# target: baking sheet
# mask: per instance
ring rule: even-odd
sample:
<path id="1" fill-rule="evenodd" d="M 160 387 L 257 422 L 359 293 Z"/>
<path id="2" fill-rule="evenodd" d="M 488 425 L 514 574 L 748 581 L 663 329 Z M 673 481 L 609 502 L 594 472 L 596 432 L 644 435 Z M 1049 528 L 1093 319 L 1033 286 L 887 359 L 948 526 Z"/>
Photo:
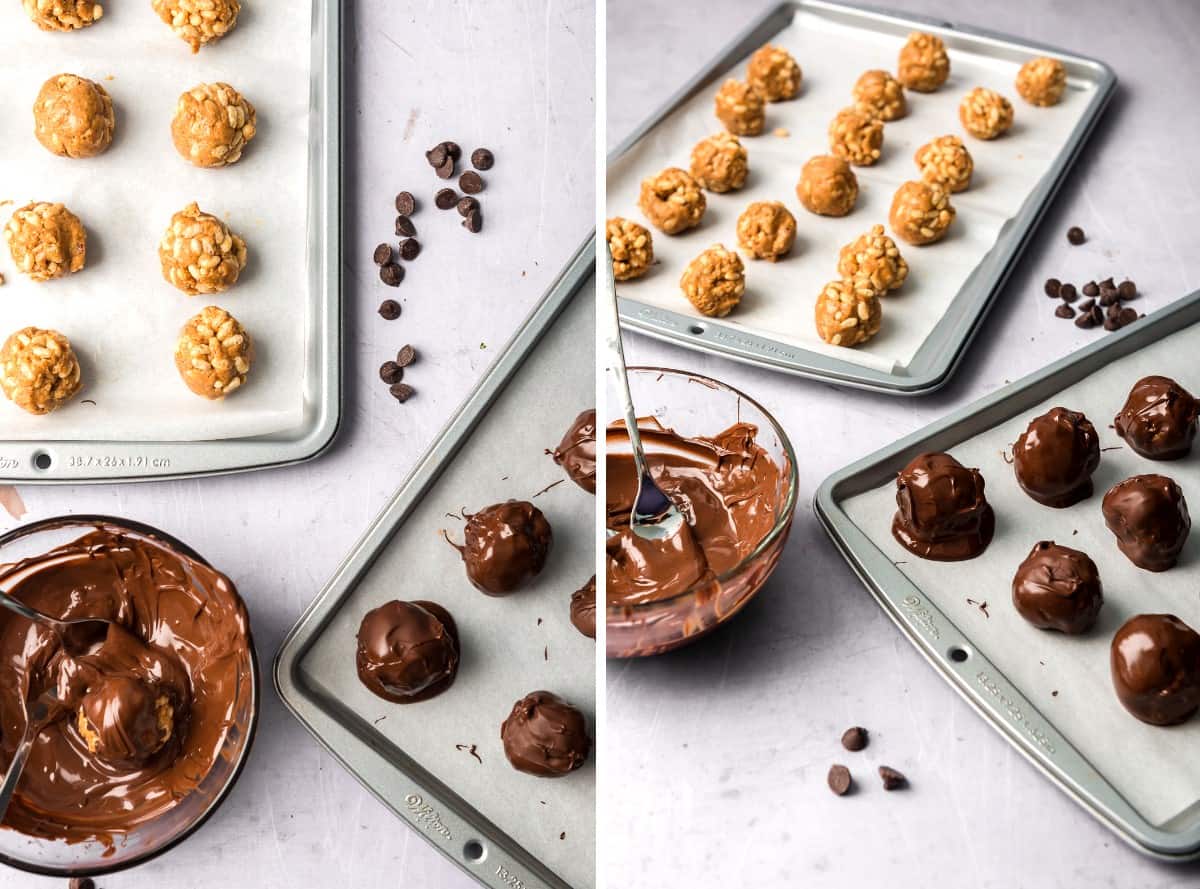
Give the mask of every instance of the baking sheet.
<path id="1" fill-rule="evenodd" d="M 1062 102 L 1051 109 L 1036 108 L 1019 99 L 1012 84 L 1021 62 L 968 35 L 950 42 L 951 78 L 933 94 L 908 93 L 909 116 L 886 124 L 882 159 L 872 167 L 854 167 L 861 191 L 855 211 L 840 220 L 816 216 L 801 207 L 794 193 L 801 169 L 808 157 L 829 152 L 826 129 L 835 112 L 851 103 L 851 87 L 861 72 L 873 68 L 892 70 L 904 38 L 872 23 L 828 14 L 837 5 L 817 4 L 797 9 L 792 23 L 769 40 L 792 51 L 805 72 L 802 94 L 796 101 L 768 104 L 766 134 L 742 140 L 750 155 L 750 180 L 743 190 L 723 195 L 707 193 L 708 209 L 700 228 L 672 237 L 654 231 L 657 264 L 646 278 L 618 285 L 623 298 L 729 331 L 722 339 L 734 343 L 749 334 L 884 373 L 895 373 L 910 364 L 964 285 L 1038 186 L 1050 178 L 1084 116 L 1091 113 L 1097 87 L 1094 78 L 1073 72 Z M 946 239 L 928 247 L 899 246 L 910 267 L 909 280 L 900 291 L 885 298 L 882 332 L 866 345 L 850 349 L 828 346 L 817 336 L 812 318 L 816 295 L 825 282 L 835 277 L 838 249 L 878 222 L 885 225 L 894 190 L 904 181 L 918 177 L 912 153 L 928 140 L 946 133 L 963 135 L 956 111 L 962 95 L 976 84 L 996 89 L 1014 102 L 1015 124 L 1006 136 L 990 142 L 963 136 L 976 162 L 972 188 L 951 198 L 959 214 Z M 678 288 L 678 279 L 689 260 L 715 241 L 736 247 L 735 219 L 751 201 L 782 200 L 797 218 L 798 236 L 792 255 L 776 264 L 747 260 L 747 293 L 742 305 L 724 320 L 708 319 L 693 310 Z M 692 145 L 721 128 L 712 111 L 712 98 L 723 78 L 719 76 L 652 128 L 636 145 L 610 165 L 608 213 L 644 221 L 636 205 L 640 179 L 672 164 L 687 169 Z M 730 69 L 729 76 L 744 77 L 745 58 Z M 790 131 L 786 139 L 771 135 L 780 126 Z"/>
<path id="2" fill-rule="evenodd" d="M 1161 828 L 1200 801 L 1200 763 L 1193 754 L 1200 743 L 1200 720 L 1167 729 L 1145 725 L 1128 714 L 1115 696 L 1109 674 L 1109 644 L 1117 628 L 1131 615 L 1167 611 L 1200 628 L 1200 531 L 1191 534 L 1178 567 L 1159 575 L 1137 569 L 1117 550 L 1114 536 L 1105 527 L 1100 506 L 1104 492 L 1123 479 L 1136 474 L 1161 473 L 1174 478 L 1194 504 L 1200 504 L 1200 453 L 1180 462 L 1154 462 L 1137 456 L 1109 427 L 1134 382 L 1149 374 L 1167 374 L 1194 392 L 1200 390 L 1200 371 L 1194 357 L 1200 346 L 1200 327 L 1194 324 L 1103 367 L 1059 393 L 961 442 L 938 443 L 966 465 L 979 467 L 987 483 L 986 493 L 997 515 L 996 537 L 980 558 L 960 563 L 937 563 L 912 556 L 891 538 L 890 527 L 895 508 L 894 484 L 890 483 L 844 500 L 845 513 L 883 554 L 972 640 L 973 644 L 1066 738 L 1148 822 Z M 1092 498 L 1061 511 L 1040 506 L 1021 491 L 1004 456 L 1032 418 L 1057 405 L 1083 411 L 1096 426 L 1103 451 Z M 1096 627 L 1081 638 L 1037 630 L 1022 619 L 1011 605 L 1011 578 L 1034 544 L 1045 538 L 1088 553 L 1099 567 L 1106 599 Z M 967 598 L 988 603 L 987 616 Z"/>
<path id="3" fill-rule="evenodd" d="M 305 377 L 311 370 L 307 341 L 313 322 L 309 291 L 307 217 L 310 114 L 309 84 L 313 5 L 280 3 L 276 9 L 245 7 L 235 31 L 195 55 L 144 3 L 106 5 L 104 19 L 90 28 L 67 34 L 41 32 L 17 3 L 0 8 L 0 118 L 13 123 L 0 132 L 0 199 L 14 202 L 0 209 L 0 225 L 6 224 L 13 210 L 33 200 L 61 201 L 79 216 L 88 232 L 88 268 L 65 279 L 38 284 L 17 273 L 6 246 L 0 249 L 0 270 L 8 281 L 0 290 L 0 337 L 28 324 L 58 329 L 69 337 L 80 357 L 85 385 L 73 403 L 45 417 L 30 416 L 4 399 L 0 411 L 7 440 L 195 441 L 260 436 L 296 428 L 304 418 Z M 186 297 L 162 278 L 156 247 L 172 216 L 193 200 L 224 221 L 248 243 L 249 263 L 236 287 L 217 296 Z M 258 109 L 258 134 L 236 166 L 217 170 L 198 169 L 185 162 L 173 148 L 169 129 L 178 95 L 198 83 L 219 80 L 233 83 Z M 42 148 L 33 135 L 32 105 L 43 80 L 64 70 L 100 82 L 111 95 L 117 110 L 117 133 L 113 146 L 101 157 L 84 160 L 60 159 Z M 256 361 L 246 388 L 225 402 L 207 402 L 188 391 L 175 370 L 173 354 L 177 333 L 187 319 L 210 303 L 229 309 L 256 340 Z"/>

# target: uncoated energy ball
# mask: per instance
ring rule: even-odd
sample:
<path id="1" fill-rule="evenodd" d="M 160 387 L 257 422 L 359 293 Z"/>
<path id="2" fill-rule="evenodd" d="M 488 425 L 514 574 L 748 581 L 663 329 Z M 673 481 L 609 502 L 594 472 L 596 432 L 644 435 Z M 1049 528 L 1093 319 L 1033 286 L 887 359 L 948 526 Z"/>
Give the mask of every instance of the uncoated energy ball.
<path id="1" fill-rule="evenodd" d="M 613 272 L 615 281 L 625 281 L 635 279 L 645 274 L 653 260 L 653 247 L 651 233 L 644 227 L 634 222 L 620 217 L 614 217 L 606 221 L 606 236 L 612 258 Z"/>
<path id="2" fill-rule="evenodd" d="M 780 201 L 761 201 L 750 204 L 737 220 L 738 245 L 756 259 L 767 259 L 773 262 L 790 251 L 794 243 L 796 232 L 796 222 L 794 217 Z"/>
<path id="3" fill-rule="evenodd" d="M 99 84 L 87 79 L 64 73 L 50 78 L 42 86 L 33 108 L 36 137 L 43 146 L 56 155 L 74 158 L 87 158 L 102 154 L 111 144 L 115 128 L 115 115 L 112 101 L 105 89 Z"/>
<path id="4" fill-rule="evenodd" d="M 736 253 L 727 249 L 721 243 L 709 248 L 690 262 L 681 279 L 680 285 L 686 297 L 700 313 L 712 317 L 723 317 L 739 304 L 745 290 L 744 269 L 741 259 Z"/>
<path id="5" fill-rule="evenodd" d="M 693 228 L 700 223 L 706 208 L 706 199 L 697 181 L 685 171 L 676 167 L 670 167 L 653 176 L 648 177 L 642 181 L 639 199 L 639 207 L 651 223 L 666 234 L 675 234 Z"/>
<path id="6" fill-rule="evenodd" d="M 763 95 L 747 83 L 730 78 L 726 80 L 717 93 L 715 99 L 715 114 L 728 131 L 736 135 L 756 136 L 762 133 L 765 125 L 765 100 Z"/>
<path id="7" fill-rule="evenodd" d="M 914 159 L 924 181 L 939 184 L 952 193 L 960 192 L 968 189 L 973 171 L 973 159 L 960 138 L 953 135 L 946 135 L 934 139 L 917 150 Z"/>
<path id="8" fill-rule="evenodd" d="M 245 382 L 254 358 L 254 349 L 251 337 L 237 320 L 225 310 L 215 306 L 209 306 L 189 320 L 184 326 L 177 341 L 175 359 L 177 368 L 186 385 L 196 394 L 211 400 L 219 400 L 240 388 Z"/>
<path id="9" fill-rule="evenodd" d="M 858 166 L 868 166 L 874 164 L 880 157 L 883 138 L 883 122 L 851 106 L 840 110 L 829 126 L 828 133 L 831 152 Z"/>
<path id="10" fill-rule="evenodd" d="M 171 223 L 159 244 L 159 256 L 164 278 L 188 296 L 223 292 L 236 283 L 247 262 L 247 248 L 245 242 L 216 217 L 204 212 L 193 202 L 172 217 Z"/>
<path id="11" fill-rule="evenodd" d="M 86 231 L 78 218 L 61 203 L 34 202 L 14 211 L 4 231 L 4 237 L 9 245 L 11 256 L 18 269 L 35 281 L 42 282 L 62 277 L 83 269 L 86 263 Z"/>
<path id="12" fill-rule="evenodd" d="M 104 10 L 101 5 L 90 0 L 23 0 L 24 7 L 31 20 L 44 31 L 69 31 L 81 29 L 92 25 L 102 17 Z"/>
<path id="13" fill-rule="evenodd" d="M 812 158 L 805 164 L 796 190 L 800 201 L 809 211 L 819 215 L 839 217 L 847 215 L 854 207 L 858 193 L 857 179 L 845 160 L 831 155 L 820 155 Z"/>
<path id="14" fill-rule="evenodd" d="M 876 224 L 869 231 L 841 249 L 838 266 L 839 274 L 852 285 L 855 292 L 861 296 L 869 295 L 881 296 L 902 286 L 907 277 L 908 267 L 895 242 L 886 234 L 883 225 Z"/>
<path id="15" fill-rule="evenodd" d="M 853 95 L 856 108 L 863 113 L 883 121 L 893 121 L 904 117 L 907 112 L 907 104 L 902 85 L 885 70 L 869 70 L 860 76 L 853 89 Z"/>
<path id="16" fill-rule="evenodd" d="M 950 203 L 946 190 L 940 184 L 914 181 L 908 181 L 901 185 L 895 194 L 889 217 L 891 228 L 901 238 L 913 245 L 925 245 L 941 240 L 955 217 L 956 211 Z"/>
<path id="17" fill-rule="evenodd" d="M 827 282 L 816 302 L 815 317 L 817 330 L 822 339 L 831 345 L 851 347 L 865 342 L 878 333 L 881 326 L 882 310 L 879 299 L 873 295 L 859 295 L 850 282 L 843 280 Z"/>
<path id="18" fill-rule="evenodd" d="M 1020 69 L 1016 77 L 1015 86 L 1020 96 L 1034 106 L 1051 106 L 1057 104 L 1065 89 L 1067 80 L 1065 67 L 1061 61 L 1047 57 L 1037 57 L 1026 62 Z"/>
<path id="19" fill-rule="evenodd" d="M 747 71 L 747 83 L 771 102 L 793 99 L 799 92 L 802 80 L 801 68 L 792 56 L 783 48 L 767 44 L 760 48 L 751 56 Z"/>
<path id="20" fill-rule="evenodd" d="M 717 193 L 722 193 L 741 188 L 745 183 L 748 172 L 748 155 L 737 136 L 727 132 L 721 132 L 706 138 L 697 143 L 691 152 L 690 173 L 702 187 Z"/>
<path id="21" fill-rule="evenodd" d="M 1006 98 L 992 90 L 977 86 L 966 94 L 960 104 L 959 109 L 960 121 L 969 134 L 983 140 L 991 140 L 1003 134 L 1011 127 L 1013 120 L 1013 107 Z"/>
<path id="22" fill-rule="evenodd" d="M 226 83 L 217 82 L 198 85 L 180 96 L 172 123 L 172 136 L 175 147 L 181 156 L 196 166 L 208 168 L 228 166 L 240 160 L 245 146 L 256 136 L 256 109 L 235 88 Z"/>
<path id="23" fill-rule="evenodd" d="M 0 350 L 0 387 L 8 398 L 27 412 L 37 415 L 48 414 L 69 400 L 81 388 L 81 376 L 78 361 L 67 338 L 57 331 L 42 329 L 30 326 L 13 333 Z"/>
<path id="24" fill-rule="evenodd" d="M 168 24 L 177 35 L 192 47 L 193 54 L 198 52 L 201 46 L 224 36 L 236 26 L 240 8 L 240 0 L 152 0 L 152 7 L 164 23 Z"/>
<path id="25" fill-rule="evenodd" d="M 898 61 L 897 78 L 904 87 L 920 92 L 933 92 L 945 82 L 949 74 L 950 65 L 944 42 L 937 36 L 922 32 L 912 32 L 900 52 Z"/>

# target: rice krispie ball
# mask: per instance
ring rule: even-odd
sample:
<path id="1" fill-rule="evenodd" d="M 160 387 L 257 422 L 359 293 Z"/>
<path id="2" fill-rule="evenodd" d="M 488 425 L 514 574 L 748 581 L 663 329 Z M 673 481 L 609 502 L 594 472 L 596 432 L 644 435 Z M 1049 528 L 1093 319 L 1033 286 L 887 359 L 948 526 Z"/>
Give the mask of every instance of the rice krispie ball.
<path id="1" fill-rule="evenodd" d="M 860 76 L 852 90 L 856 108 L 861 112 L 885 122 L 903 118 L 907 112 L 907 103 L 902 85 L 885 70 L 869 70 Z"/>
<path id="2" fill-rule="evenodd" d="M 113 103 L 107 91 L 98 83 L 72 74 L 64 73 L 50 78 L 42 86 L 33 107 L 36 138 L 46 149 L 59 156 L 74 158 L 88 158 L 104 153 L 112 143 L 115 127 L 115 117 Z"/>
<path id="3" fill-rule="evenodd" d="M 698 182 L 688 173 L 678 167 L 670 167 L 653 176 L 648 177 L 642 181 L 638 205 L 649 221 L 657 228 L 667 234 L 676 234 L 698 226 L 706 210 L 706 200 Z"/>
<path id="4" fill-rule="evenodd" d="M 44 31 L 69 31 L 81 29 L 92 25 L 102 17 L 104 12 L 103 6 L 90 0 L 23 0 L 23 5 L 31 20 Z"/>
<path id="5" fill-rule="evenodd" d="M 81 389 L 81 377 L 79 363 L 68 339 L 57 331 L 29 326 L 10 335 L 0 350 L 0 388 L 12 402 L 31 414 L 40 415 L 48 414 L 65 403 Z"/>
<path id="6" fill-rule="evenodd" d="M 895 194 L 889 216 L 890 227 L 899 237 L 911 244 L 919 246 L 934 243 L 942 238 L 956 216 L 955 208 L 950 203 L 948 193 L 940 184 L 921 181 L 908 181 L 901 185 Z"/>
<path id="7" fill-rule="evenodd" d="M 1034 106 L 1051 106 L 1058 103 L 1066 87 L 1067 78 L 1065 67 L 1060 60 L 1047 57 L 1037 57 L 1026 62 L 1020 69 L 1016 77 L 1015 86 L 1020 96 Z"/>
<path id="8" fill-rule="evenodd" d="M 173 216 L 170 224 L 159 244 L 159 255 L 163 276 L 167 281 L 189 296 L 223 292 L 236 283 L 247 262 L 247 248 L 245 242 L 216 217 L 200 210 L 195 201 Z"/>
<path id="9" fill-rule="evenodd" d="M 783 48 L 768 44 L 758 49 L 750 58 L 747 71 L 747 83 L 761 94 L 767 101 L 775 102 L 794 98 L 799 92 L 802 80 L 802 71 L 795 59 Z"/>
<path id="10" fill-rule="evenodd" d="M 979 139 L 988 140 L 994 139 L 1008 131 L 1013 122 L 1013 107 L 1007 99 L 995 91 L 977 86 L 965 95 L 959 106 L 959 115 L 961 123 L 969 134 Z"/>
<path id="11" fill-rule="evenodd" d="M 883 122 L 864 113 L 853 107 L 848 107 L 841 110 L 835 117 L 829 126 L 828 133 L 831 151 L 855 166 L 868 166 L 874 164 L 880 157 L 883 138 Z"/>
<path id="12" fill-rule="evenodd" d="M 954 135 L 944 135 L 929 142 L 916 151 L 914 158 L 924 181 L 939 184 L 953 194 L 966 190 L 969 186 L 973 172 L 973 159 L 962 140 Z"/>
<path id="13" fill-rule="evenodd" d="M 179 97 L 171 128 L 174 145 L 180 155 L 194 165 L 207 168 L 222 167 L 236 163 L 241 158 L 244 148 L 256 135 L 256 109 L 234 88 L 225 82 L 199 84 Z"/>
<path id="14" fill-rule="evenodd" d="M 851 284 L 856 294 L 882 296 L 902 286 L 908 275 L 908 267 L 895 242 L 886 234 L 883 226 L 877 223 L 870 230 L 842 248 L 839 256 L 838 273 Z"/>
<path id="15" fill-rule="evenodd" d="M 686 297 L 699 312 L 709 317 L 724 317 L 738 305 L 745 292 L 744 265 L 737 253 L 717 244 L 707 249 L 689 263 L 679 283 Z"/>
<path id="16" fill-rule="evenodd" d="M 725 81 L 715 96 L 715 114 L 728 131 L 736 135 L 754 136 L 762 134 L 765 124 L 765 100 L 763 95 L 747 83 L 730 78 Z"/>
<path id="17" fill-rule="evenodd" d="M 175 356 L 176 366 L 186 385 L 196 394 L 211 400 L 220 400 L 244 385 L 254 359 L 253 341 L 237 319 L 223 309 L 209 305 L 185 324 L 177 341 Z"/>
<path id="18" fill-rule="evenodd" d="M 850 347 L 864 343 L 878 333 L 881 327 L 882 309 L 880 301 L 874 294 L 859 295 L 849 281 L 837 280 L 826 284 L 816 301 L 815 316 L 817 332 L 824 341 L 832 345 Z"/>
<path id="19" fill-rule="evenodd" d="M 847 215 L 854 207 L 858 193 L 857 180 L 848 163 L 840 157 L 829 155 L 817 155 L 805 163 L 796 191 L 802 205 L 811 212 L 819 215 L 839 217 Z"/>
<path id="20" fill-rule="evenodd" d="M 170 26 L 175 34 L 191 46 L 193 53 L 198 52 L 201 46 L 224 36 L 236 26 L 240 9 L 240 0 L 152 0 L 152 6 L 163 22 Z"/>
<path id="21" fill-rule="evenodd" d="M 750 204 L 738 219 L 736 227 L 739 246 L 753 258 L 774 261 L 788 253 L 793 245 L 797 228 L 795 218 L 783 203 L 776 201 L 758 201 Z"/>
<path id="22" fill-rule="evenodd" d="M 42 282 L 60 278 L 83 269 L 86 263 L 86 232 L 78 217 L 60 203 L 33 202 L 15 211 L 5 227 L 4 238 L 8 244 L 13 261 L 19 270 L 35 281 Z"/>
<path id="23" fill-rule="evenodd" d="M 944 42 L 937 36 L 922 32 L 912 32 L 899 54 L 897 73 L 897 79 L 904 87 L 920 92 L 932 92 L 939 88 L 948 78 L 950 65 Z"/>
<path id="24" fill-rule="evenodd" d="M 690 171 L 695 180 L 704 188 L 717 193 L 723 193 L 741 188 L 745 183 L 748 172 L 748 155 L 737 136 L 728 132 L 720 132 L 697 142 L 691 153 Z"/>
<path id="25" fill-rule="evenodd" d="M 636 222 L 619 217 L 607 219 L 606 226 L 606 238 L 612 258 L 613 276 L 616 281 L 625 281 L 635 279 L 644 275 L 653 261 L 653 243 L 650 231 Z"/>

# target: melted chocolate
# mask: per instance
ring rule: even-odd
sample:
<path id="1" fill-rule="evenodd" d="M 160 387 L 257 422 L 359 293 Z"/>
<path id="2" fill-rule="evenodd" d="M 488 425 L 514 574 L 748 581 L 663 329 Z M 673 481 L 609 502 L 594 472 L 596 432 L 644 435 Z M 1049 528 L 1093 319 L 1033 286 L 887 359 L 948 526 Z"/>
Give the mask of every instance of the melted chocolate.
<path id="1" fill-rule="evenodd" d="M 584 635 L 595 640 L 596 634 L 596 578 L 594 574 L 584 586 L 572 594 L 570 602 L 570 618 L 573 625 Z"/>
<path id="2" fill-rule="evenodd" d="M 1143 614 L 1131 618 L 1118 630 L 1111 643 L 1111 674 L 1117 696 L 1129 712 L 1140 720 L 1155 725 L 1174 725 L 1189 719 L 1200 706 L 1200 634 L 1171 614 Z"/>
<path id="3" fill-rule="evenodd" d="M 1036 543 L 1029 555 L 1019 567 L 1012 584 L 1012 601 L 1018 613 L 1035 627 L 1056 630 L 1068 634 L 1079 634 L 1087 631 L 1094 625 L 1103 604 L 1102 586 L 1096 565 L 1085 553 L 1047 541 Z"/>
<path id="4" fill-rule="evenodd" d="M 1094 425 L 1081 413 L 1057 407 L 1032 420 L 1013 447 L 1014 469 L 1019 484 L 1028 495 L 1043 505 L 1058 508 L 1068 507 L 1091 496 L 1093 489 L 1091 476 L 1100 463 L 1099 441 Z"/>
<path id="5" fill-rule="evenodd" d="M 466 566 L 468 578 L 475 587 L 488 595 L 499 596 L 513 592 L 542 571 L 552 544 L 552 531 L 542 512 L 527 501 L 510 500 L 467 515 L 463 546 L 456 546 Z"/>
<path id="6" fill-rule="evenodd" d="M 586 491 L 595 494 L 596 480 L 596 411 L 592 409 L 580 413 L 563 437 L 557 448 L 552 453 L 553 460 L 563 468 L 569 478 Z"/>
<path id="7" fill-rule="evenodd" d="M 1144 457 L 1154 460 L 1174 460 L 1187 455 L 1196 436 L 1200 406 L 1196 399 L 1172 379 L 1162 376 L 1148 376 L 1138 381 L 1133 387 L 1121 412 L 1114 418 L 1114 426 L 1119 436 L 1126 440 L 1134 451 Z"/>
<path id="8" fill-rule="evenodd" d="M 426 601 L 408 602 L 393 600 L 367 613 L 363 618 L 357 637 L 356 664 L 359 678 L 368 689 L 381 698 L 397 703 L 412 703 L 429 699 L 447 689 L 453 682 L 458 669 L 460 648 L 456 626 L 450 614 L 438 604 Z"/>
<path id="9" fill-rule="evenodd" d="M 1173 480 L 1161 475 L 1151 474 L 1132 477 L 1115 485 L 1104 497 L 1102 507 L 1106 525 L 1117 537 L 1119 548 L 1137 567 L 1160 573 L 1174 566 L 1186 542 L 1190 529 L 1190 518 L 1182 490 Z"/>
<path id="10" fill-rule="evenodd" d="M 897 476 L 897 509 L 892 526 L 893 536 L 907 549 L 919 557 L 937 561 L 958 561 L 974 558 L 985 550 L 994 533 L 994 514 L 984 495 L 984 479 L 977 469 L 964 467 L 947 453 L 925 453 L 914 458 Z"/>
<path id="11" fill-rule="evenodd" d="M 501 726 L 501 737 L 506 755 L 513 767 L 519 771 L 542 777 L 561 777 L 581 767 L 587 759 L 591 744 L 583 714 L 558 696 L 546 691 L 534 691 L 515 703 L 509 716 Z"/>
<path id="12" fill-rule="evenodd" d="M 62 702 L 45 718 L 3 824 L 25 834 L 71 843 L 95 840 L 113 847 L 117 837 L 165 814 L 198 788 L 220 755 L 241 704 L 252 692 L 251 644 L 246 611 L 231 581 L 208 566 L 141 537 L 105 526 L 49 553 L 2 569 L 3 578 L 18 599 L 48 614 L 65 618 L 98 617 L 115 622 L 84 656 L 69 658 L 55 634 L 4 610 L 0 616 L 0 765 L 6 770 L 25 727 L 25 703 L 54 685 Z"/>

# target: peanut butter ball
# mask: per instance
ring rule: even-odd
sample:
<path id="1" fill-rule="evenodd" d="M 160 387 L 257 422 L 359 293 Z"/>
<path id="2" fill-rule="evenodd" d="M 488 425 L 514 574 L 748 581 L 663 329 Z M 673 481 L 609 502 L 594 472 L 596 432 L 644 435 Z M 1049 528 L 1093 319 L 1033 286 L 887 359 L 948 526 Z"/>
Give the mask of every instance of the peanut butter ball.
<path id="1" fill-rule="evenodd" d="M 952 194 L 968 189 L 973 171 L 973 159 L 961 139 L 953 135 L 945 135 L 928 142 L 916 151 L 914 158 L 924 181 L 939 184 Z"/>
<path id="2" fill-rule="evenodd" d="M 970 135 L 983 140 L 994 139 L 1008 131 L 1013 122 L 1013 107 L 1007 99 L 995 91 L 977 86 L 966 94 L 960 104 L 959 115 L 961 123 Z"/>
<path id="3" fill-rule="evenodd" d="M 196 394 L 211 400 L 220 400 L 245 385 L 254 357 L 253 341 L 237 319 L 223 309 L 209 305 L 185 324 L 177 341 L 175 356 L 176 366 L 186 385 Z"/>
<path id="4" fill-rule="evenodd" d="M 748 172 L 748 155 L 737 136 L 727 132 L 721 132 L 697 142 L 691 153 L 690 173 L 704 189 L 718 193 L 723 193 L 741 188 L 745 183 Z"/>
<path id="5" fill-rule="evenodd" d="M 642 181 L 638 205 L 649 221 L 657 228 L 667 234 L 675 234 L 698 226 L 706 209 L 706 200 L 698 182 L 688 173 L 678 167 L 671 167 Z"/>
<path id="6" fill-rule="evenodd" d="M 64 404 L 80 390 L 81 378 L 79 363 L 68 339 L 57 331 L 29 326 L 10 335 L 0 350 L 0 388 L 12 402 L 31 414 L 40 415 L 48 414 Z"/>
<path id="7" fill-rule="evenodd" d="M 747 83 L 764 96 L 767 101 L 774 102 L 792 99 L 799 93 L 802 80 L 801 68 L 793 57 L 783 48 L 767 44 L 760 48 L 752 55 L 748 65 L 747 74 Z"/>
<path id="8" fill-rule="evenodd" d="M 31 20 L 44 31 L 71 31 L 81 29 L 92 25 L 102 17 L 104 12 L 103 6 L 90 0 L 23 0 L 23 5 Z"/>
<path id="9" fill-rule="evenodd" d="M 937 36 L 922 32 L 912 32 L 900 52 L 898 61 L 897 78 L 904 87 L 920 92 L 932 92 L 939 88 L 948 78 L 950 65 L 944 42 Z"/>
<path id="10" fill-rule="evenodd" d="M 148 682 L 129 676 L 105 676 L 84 695 L 77 716 L 76 725 L 90 752 L 105 762 L 121 767 L 136 767 L 144 764 L 164 747 L 173 734 L 174 708 L 168 695 Z"/>
<path id="11" fill-rule="evenodd" d="M 854 105 L 860 112 L 886 122 L 903 118 L 907 112 L 907 104 L 902 85 L 885 70 L 869 70 L 860 76 L 853 89 Z"/>
<path id="12" fill-rule="evenodd" d="M 36 138 L 46 149 L 59 156 L 74 158 L 87 158 L 102 154 L 111 144 L 115 128 L 115 118 L 112 100 L 100 84 L 72 74 L 59 74 L 46 81 L 40 90 L 33 108 Z"/>
<path id="13" fill-rule="evenodd" d="M 630 220 L 619 217 L 607 219 L 606 226 L 606 237 L 612 259 L 614 280 L 619 281 L 633 280 L 644 275 L 653 261 L 653 247 L 651 233 L 644 227 Z"/>
<path id="14" fill-rule="evenodd" d="M 755 136 L 762 133 L 765 125 L 765 100 L 762 94 L 747 83 L 730 78 L 725 81 L 715 96 L 715 114 L 728 131 L 736 135 Z"/>
<path id="15" fill-rule="evenodd" d="M 854 207 L 858 193 L 857 180 L 848 163 L 840 157 L 829 155 L 819 155 L 810 159 L 803 167 L 800 181 L 797 186 L 797 195 L 803 206 L 811 212 L 820 215 L 838 217 L 847 215 Z"/>
<path id="16" fill-rule="evenodd" d="M 851 284 L 856 294 L 881 296 L 902 286 L 907 277 L 908 267 L 895 242 L 886 234 L 883 225 L 875 224 L 870 230 L 842 248 L 839 255 L 838 270 L 840 275 Z"/>
<path id="17" fill-rule="evenodd" d="M 899 237 L 911 244 L 919 246 L 934 243 L 943 237 L 955 217 L 956 211 L 949 201 L 948 193 L 940 184 L 915 181 L 908 181 L 901 185 L 895 194 L 889 216 L 890 227 Z"/>
<path id="18" fill-rule="evenodd" d="M 197 53 L 202 46 L 224 36 L 236 26 L 240 9 L 240 0 L 152 0 L 152 6 L 163 22 L 170 26 L 174 33 L 191 46 L 193 53 Z"/>
<path id="19" fill-rule="evenodd" d="M 1017 75 L 1015 83 L 1018 94 L 1029 103 L 1036 106 L 1051 106 L 1058 103 L 1066 87 L 1066 69 L 1061 61 L 1047 57 L 1039 57 L 1030 60 L 1021 67 Z"/>
<path id="20" fill-rule="evenodd" d="M 736 225 L 739 246 L 755 259 L 766 259 L 773 262 L 790 251 L 794 243 L 796 232 L 796 220 L 783 203 L 776 201 L 761 201 L 750 204 L 740 216 Z"/>
<path id="21" fill-rule="evenodd" d="M 868 166 L 874 164 L 880 157 L 883 138 L 883 123 L 853 107 L 848 107 L 841 110 L 835 117 L 829 126 L 828 133 L 831 152 L 856 166 Z"/>
<path id="22" fill-rule="evenodd" d="M 689 263 L 679 283 L 686 297 L 701 314 L 712 317 L 724 317 L 738 305 L 745 291 L 744 268 L 741 258 L 720 243 L 707 249 Z"/>
<path id="23" fill-rule="evenodd" d="M 179 97 L 171 129 L 174 144 L 181 157 L 198 167 L 217 168 L 233 164 L 240 160 L 245 147 L 256 136 L 256 109 L 234 88 L 225 82 L 199 84 Z"/>
<path id="24" fill-rule="evenodd" d="M 861 295 L 856 292 L 852 283 L 845 280 L 828 282 L 816 300 L 815 317 L 817 330 L 822 339 L 831 345 L 850 347 L 864 343 L 878 333 L 881 327 L 882 311 L 879 299 L 873 294 Z"/>
<path id="25" fill-rule="evenodd" d="M 16 210 L 5 227 L 4 238 L 8 244 L 13 261 L 19 270 L 35 281 L 42 282 L 60 278 L 83 269 L 86 263 L 86 232 L 78 217 L 60 203 L 35 202 Z"/>
<path id="26" fill-rule="evenodd" d="M 216 217 L 204 212 L 193 202 L 172 217 L 171 223 L 159 244 L 159 255 L 163 276 L 167 281 L 189 296 L 223 292 L 236 283 L 247 262 L 247 248 L 245 242 Z"/>

